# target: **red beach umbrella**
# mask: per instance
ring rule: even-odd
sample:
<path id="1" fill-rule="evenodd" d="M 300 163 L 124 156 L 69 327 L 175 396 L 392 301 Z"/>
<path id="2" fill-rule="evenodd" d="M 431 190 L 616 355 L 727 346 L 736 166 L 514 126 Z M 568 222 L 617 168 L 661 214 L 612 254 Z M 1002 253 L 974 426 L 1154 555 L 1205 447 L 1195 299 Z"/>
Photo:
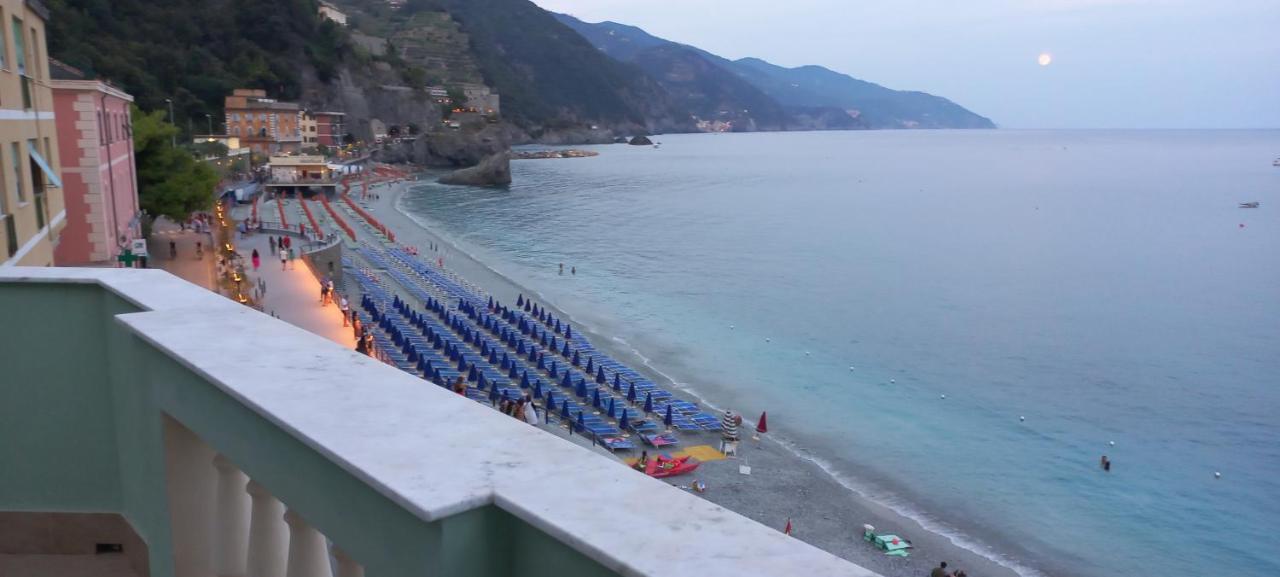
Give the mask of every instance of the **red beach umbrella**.
<path id="1" fill-rule="evenodd" d="M 790 535 L 792 531 L 792 525 L 790 517 L 789 519 L 788 517 L 786 525 L 784 529 L 784 534 L 786 535 Z"/>
<path id="2" fill-rule="evenodd" d="M 767 422 L 767 411 L 763 412 L 758 421 L 758 424 L 755 430 L 759 433 L 768 433 Z"/>

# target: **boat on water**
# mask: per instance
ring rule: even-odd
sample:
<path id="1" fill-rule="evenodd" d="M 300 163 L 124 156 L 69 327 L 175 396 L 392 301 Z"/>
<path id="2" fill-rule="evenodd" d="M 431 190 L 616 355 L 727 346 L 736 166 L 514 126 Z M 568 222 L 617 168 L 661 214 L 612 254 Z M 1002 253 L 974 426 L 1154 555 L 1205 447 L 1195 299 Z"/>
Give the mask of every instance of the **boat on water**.
<path id="1" fill-rule="evenodd" d="M 1273 166 L 1275 166 L 1280 167 L 1280 158 L 1278 158 L 1273 161 Z"/>
<path id="2" fill-rule="evenodd" d="M 1251 202 L 1240 203 L 1239 206 L 1241 208 L 1260 208 L 1260 202 L 1255 201 Z"/>

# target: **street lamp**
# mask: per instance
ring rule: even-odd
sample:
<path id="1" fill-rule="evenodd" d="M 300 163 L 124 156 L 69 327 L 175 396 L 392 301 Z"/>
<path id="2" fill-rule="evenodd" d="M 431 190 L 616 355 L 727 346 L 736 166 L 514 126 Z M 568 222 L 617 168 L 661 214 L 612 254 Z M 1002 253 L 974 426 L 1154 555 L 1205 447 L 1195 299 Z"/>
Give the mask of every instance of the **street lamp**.
<path id="1" fill-rule="evenodd" d="M 211 114 L 206 114 L 206 116 L 208 124 L 208 131 L 207 133 L 211 138 L 213 134 L 212 127 L 212 118 Z"/>
<path id="2" fill-rule="evenodd" d="M 176 126 L 174 116 L 174 112 L 173 103 L 171 99 L 167 98 L 165 100 L 168 105 L 169 111 L 169 120 L 170 124 Z M 176 133 L 171 135 L 171 146 L 176 148 Z"/>

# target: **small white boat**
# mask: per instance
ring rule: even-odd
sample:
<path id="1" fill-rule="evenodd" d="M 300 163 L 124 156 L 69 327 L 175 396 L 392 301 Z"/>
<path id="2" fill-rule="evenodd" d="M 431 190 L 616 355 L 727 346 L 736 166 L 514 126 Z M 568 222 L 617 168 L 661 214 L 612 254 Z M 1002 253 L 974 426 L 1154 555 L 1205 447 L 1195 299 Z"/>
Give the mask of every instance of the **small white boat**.
<path id="1" fill-rule="evenodd" d="M 1253 202 L 1238 203 L 1240 208 L 1260 208 L 1260 202 L 1255 201 Z"/>

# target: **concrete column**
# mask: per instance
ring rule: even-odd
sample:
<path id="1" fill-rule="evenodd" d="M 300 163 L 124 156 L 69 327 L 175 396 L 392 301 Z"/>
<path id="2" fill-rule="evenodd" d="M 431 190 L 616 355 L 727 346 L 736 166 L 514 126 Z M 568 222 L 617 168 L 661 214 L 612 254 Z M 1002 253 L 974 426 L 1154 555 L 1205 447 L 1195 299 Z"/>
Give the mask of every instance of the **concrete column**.
<path id="1" fill-rule="evenodd" d="M 285 577 L 289 542 L 289 532 L 283 520 L 284 505 L 267 491 L 264 487 L 251 480 L 248 484 L 248 493 L 252 499 L 252 510 L 250 523 L 247 565 L 248 577 Z"/>
<path id="2" fill-rule="evenodd" d="M 216 452 L 195 434 L 167 415 L 163 421 L 166 481 L 173 547 L 174 577 L 209 577 L 214 575 L 212 549 L 214 525 L 214 510 L 217 481 L 217 474 L 212 464 Z"/>
<path id="3" fill-rule="evenodd" d="M 296 512 L 291 509 L 284 514 L 284 521 L 289 525 L 289 537 L 288 560 L 286 577 L 333 577 L 329 556 L 327 541 L 321 533 L 311 526 Z"/>
<path id="4" fill-rule="evenodd" d="M 336 577 L 364 577 L 364 568 L 353 559 L 346 554 L 342 549 L 335 546 L 331 549 L 337 562 L 337 566 Z"/>
<path id="5" fill-rule="evenodd" d="M 251 500 L 245 489 L 249 478 L 220 453 L 213 462 L 218 474 L 217 498 L 214 539 L 214 561 L 216 574 L 220 577 L 243 577 L 247 575 L 250 526 Z"/>

